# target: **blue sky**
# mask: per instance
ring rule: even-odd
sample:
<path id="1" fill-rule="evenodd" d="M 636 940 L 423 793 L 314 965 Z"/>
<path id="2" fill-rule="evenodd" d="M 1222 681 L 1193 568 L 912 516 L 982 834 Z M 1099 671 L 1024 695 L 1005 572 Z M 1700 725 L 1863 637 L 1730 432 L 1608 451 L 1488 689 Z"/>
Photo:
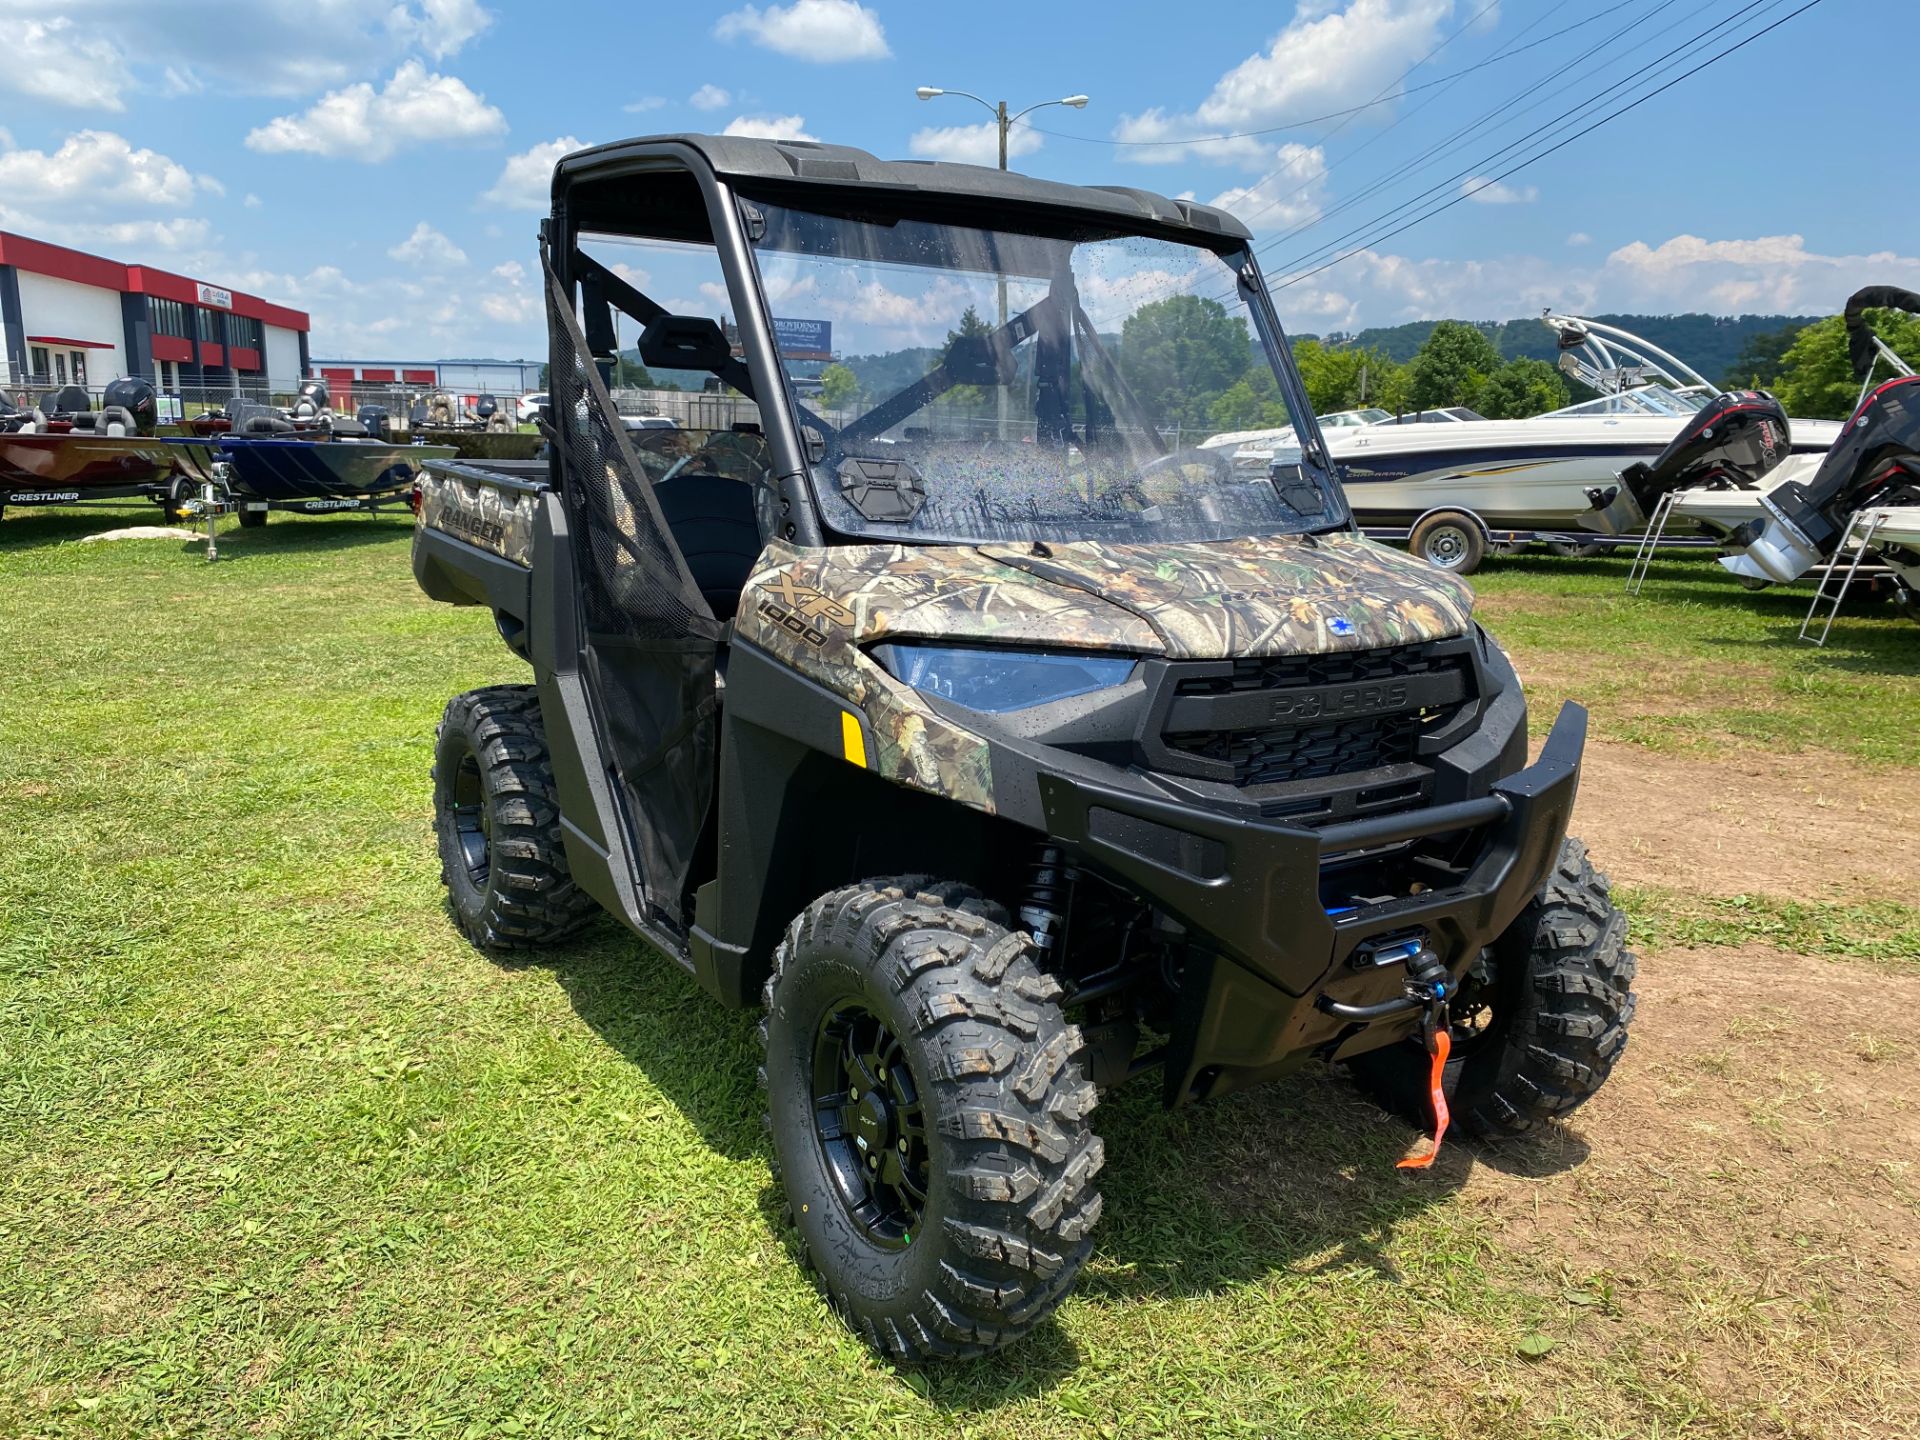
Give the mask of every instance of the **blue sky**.
<path id="1" fill-rule="evenodd" d="M 1891 75 L 1872 58 L 1914 53 L 1920 9 L 1909 0 L 1826 0 L 1717 65 L 1497 185 L 1491 153 L 1619 80 L 1627 85 L 1599 114 L 1637 96 L 1660 57 L 1723 18 L 1728 26 L 1685 52 L 1681 68 L 1799 7 L 1798 0 L 1302 0 L 1297 4 L 898 4 L 827 0 L 675 7 L 510 0 L 70 0 L 59 6 L 0 0 L 11 52 L 0 72 L 0 226 L 229 283 L 312 311 L 316 354 L 403 358 L 543 351 L 532 242 L 548 166 L 563 145 L 659 131 L 728 129 L 813 136 L 890 154 L 993 160 L 987 113 L 962 98 L 914 99 L 917 84 L 961 88 L 1022 104 L 1084 91 L 1086 110 L 1042 109 L 1016 137 L 1016 167 L 1059 179 L 1140 186 L 1227 204 L 1250 218 L 1271 275 L 1298 273 L 1318 246 L 1359 253 L 1280 292 L 1290 328 L 1317 331 L 1427 317 L 1506 318 L 1539 310 L 1831 311 L 1860 283 L 1920 284 L 1920 197 L 1899 180 L 1901 97 L 1865 93 Z M 1374 220 L 1427 188 L 1460 203 L 1396 237 Z M 1297 127 L 1240 140 L 1168 141 Z M 1365 104 L 1344 120 L 1296 123 Z"/>

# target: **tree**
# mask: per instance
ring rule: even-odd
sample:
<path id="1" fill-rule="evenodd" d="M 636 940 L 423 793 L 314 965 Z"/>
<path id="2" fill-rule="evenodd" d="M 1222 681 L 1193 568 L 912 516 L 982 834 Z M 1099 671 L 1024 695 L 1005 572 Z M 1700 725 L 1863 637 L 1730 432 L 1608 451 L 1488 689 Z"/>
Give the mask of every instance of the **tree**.
<path id="1" fill-rule="evenodd" d="M 1142 306 L 1123 322 L 1117 360 L 1123 379 L 1156 424 L 1199 430 L 1208 429 L 1211 407 L 1253 364 L 1253 351 L 1244 318 L 1230 314 L 1219 302 L 1183 293 Z"/>
<path id="2" fill-rule="evenodd" d="M 1760 332 L 1748 336 L 1722 378 L 1721 384 L 1729 389 L 1754 388 L 1771 389 L 1778 375 L 1786 352 L 1806 327 L 1802 324 L 1773 331 Z"/>
<path id="3" fill-rule="evenodd" d="M 1559 372 L 1544 360 L 1522 358 L 1510 361 L 1490 375 L 1480 388 L 1475 407 L 1481 414 L 1494 419 L 1521 419 L 1558 409 L 1569 403 L 1569 391 Z"/>
<path id="4" fill-rule="evenodd" d="M 946 362 L 954 347 L 961 339 L 990 336 L 995 328 L 980 317 L 975 308 L 970 304 L 963 312 L 957 328 L 948 332 L 942 347 L 929 369 Z M 948 387 L 943 394 L 944 402 L 953 408 L 976 412 L 986 404 L 987 392 L 982 386 L 962 384 Z"/>
<path id="5" fill-rule="evenodd" d="M 1230 431 L 1281 427 L 1292 423 L 1270 370 L 1266 365 L 1254 364 L 1245 375 L 1217 397 L 1208 407 L 1208 420 L 1217 431 Z"/>
<path id="6" fill-rule="evenodd" d="M 660 388 L 647 368 L 637 360 L 621 355 L 616 359 L 612 388 L 619 389 L 653 389 Z"/>
<path id="7" fill-rule="evenodd" d="M 1502 364 L 1500 354 L 1490 339 L 1478 327 L 1459 321 L 1440 321 L 1409 364 L 1410 403 L 1415 410 L 1458 406 L 1475 407 L 1482 385 Z"/>
<path id="8" fill-rule="evenodd" d="M 1380 404 L 1380 393 L 1392 387 L 1396 375 L 1402 368 L 1379 351 L 1344 345 L 1326 345 L 1313 339 L 1296 342 L 1292 348 L 1310 401 L 1316 415 Z"/>
<path id="9" fill-rule="evenodd" d="M 1785 351 L 1772 390 L 1791 417 L 1847 419 L 1860 396 L 1861 381 L 1853 372 L 1848 358 L 1843 317 L 1835 316 L 1804 327 Z M 1911 365 L 1920 368 L 1920 317 L 1898 311 L 1872 310 L 1866 315 L 1878 337 Z M 1883 363 L 1877 373 L 1887 379 L 1891 374 Z"/>
<path id="10" fill-rule="evenodd" d="M 836 410 L 847 408 L 857 400 L 860 394 L 860 384 L 854 372 L 843 364 L 836 363 L 825 366 L 820 374 L 821 387 L 820 398 L 825 407 Z"/>

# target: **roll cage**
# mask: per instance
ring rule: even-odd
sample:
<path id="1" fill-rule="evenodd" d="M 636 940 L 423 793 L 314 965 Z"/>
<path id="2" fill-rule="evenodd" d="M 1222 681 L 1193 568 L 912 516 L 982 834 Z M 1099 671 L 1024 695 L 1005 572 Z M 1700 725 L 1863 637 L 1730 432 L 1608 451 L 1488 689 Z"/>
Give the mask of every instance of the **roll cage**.
<path id="1" fill-rule="evenodd" d="M 1049 296 L 963 348 L 841 431 L 801 404 L 786 381 L 754 252 L 755 198 L 894 220 L 906 217 L 984 226 L 1005 225 L 1010 214 L 1053 229 L 1093 224 L 1206 247 L 1233 263 L 1238 292 L 1276 353 L 1279 382 L 1291 412 L 1304 418 L 1303 452 L 1331 475 L 1325 447 L 1284 343 L 1284 332 L 1248 250 L 1251 234 L 1228 212 L 1131 188 L 1074 186 L 981 167 L 932 162 L 888 162 L 849 146 L 683 135 L 634 139 L 575 153 L 560 160 L 553 179 L 551 215 L 541 225 L 542 256 L 562 294 L 577 305 L 583 334 L 604 384 L 616 360 L 616 309 L 644 328 L 670 318 L 665 308 L 580 247 L 584 236 L 689 242 L 714 246 L 732 305 L 741 354 L 712 355 L 701 367 L 757 403 L 772 462 L 768 482 L 777 497 L 781 538 L 807 546 L 829 541 L 807 475 L 823 444 L 872 438 L 953 387 L 1004 375 L 1008 353 L 1031 336 L 1067 331 L 1085 342 L 1089 363 L 1107 369 L 1113 365 L 1074 295 Z M 1095 441 L 1100 420 L 1151 433 L 1143 413 L 1089 417 Z M 1066 438 L 1063 418 L 1049 438 Z M 553 483 L 564 484 L 556 459 Z"/>

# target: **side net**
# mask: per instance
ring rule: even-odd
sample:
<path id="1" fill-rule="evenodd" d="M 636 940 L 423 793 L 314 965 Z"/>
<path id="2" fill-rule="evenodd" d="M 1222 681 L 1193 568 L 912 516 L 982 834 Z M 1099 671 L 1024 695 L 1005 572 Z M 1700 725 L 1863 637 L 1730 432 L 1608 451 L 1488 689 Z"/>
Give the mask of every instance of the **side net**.
<path id="1" fill-rule="evenodd" d="M 585 674 L 613 750 L 612 757 L 653 918 L 683 929 L 683 890 L 712 796 L 717 738 L 716 661 L 722 629 L 693 580 L 652 493 L 652 485 L 597 371 L 568 297 L 549 268 L 550 412 L 574 547 L 584 623 Z"/>

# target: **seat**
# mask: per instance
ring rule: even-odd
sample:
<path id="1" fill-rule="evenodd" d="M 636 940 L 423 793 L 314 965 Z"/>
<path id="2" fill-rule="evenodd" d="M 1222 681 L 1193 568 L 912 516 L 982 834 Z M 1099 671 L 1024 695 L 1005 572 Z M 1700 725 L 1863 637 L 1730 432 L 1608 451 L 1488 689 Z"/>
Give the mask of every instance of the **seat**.
<path id="1" fill-rule="evenodd" d="M 697 456 L 675 474 L 654 486 L 653 496 L 694 581 L 716 619 L 725 622 L 734 618 L 742 591 L 762 548 L 751 487 L 712 470 L 695 468 Z"/>

